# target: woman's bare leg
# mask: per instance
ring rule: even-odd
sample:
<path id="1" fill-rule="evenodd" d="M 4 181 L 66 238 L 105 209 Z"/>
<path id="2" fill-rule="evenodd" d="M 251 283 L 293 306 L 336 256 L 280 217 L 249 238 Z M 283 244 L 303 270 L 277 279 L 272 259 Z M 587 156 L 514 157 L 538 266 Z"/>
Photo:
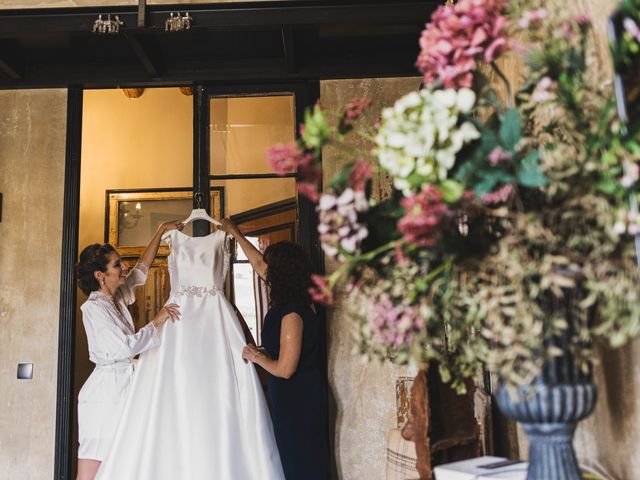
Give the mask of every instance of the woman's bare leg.
<path id="1" fill-rule="evenodd" d="M 96 460 L 78 459 L 78 472 L 76 480 L 93 480 L 100 466 L 101 462 Z"/>

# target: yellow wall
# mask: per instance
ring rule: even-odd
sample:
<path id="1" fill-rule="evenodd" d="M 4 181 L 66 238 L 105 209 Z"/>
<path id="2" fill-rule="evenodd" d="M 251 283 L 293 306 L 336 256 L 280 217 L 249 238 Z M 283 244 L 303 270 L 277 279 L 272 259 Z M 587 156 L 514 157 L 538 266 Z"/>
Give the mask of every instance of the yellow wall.
<path id="1" fill-rule="evenodd" d="M 0 192 L 4 195 L 0 231 L 0 480 L 41 480 L 53 478 L 57 367 L 58 326 L 66 119 L 66 90 L 23 90 L 0 92 Z M 16 380 L 18 362 L 34 362 L 33 380 Z"/>
<path id="2" fill-rule="evenodd" d="M 130 100 L 119 90 L 89 90 L 84 93 L 82 137 L 82 154 L 79 249 L 89 244 L 104 241 L 105 189 L 124 189 L 188 187 L 192 186 L 193 170 L 192 164 L 193 152 L 193 97 L 182 95 L 177 88 L 146 89 L 140 98 Z"/>

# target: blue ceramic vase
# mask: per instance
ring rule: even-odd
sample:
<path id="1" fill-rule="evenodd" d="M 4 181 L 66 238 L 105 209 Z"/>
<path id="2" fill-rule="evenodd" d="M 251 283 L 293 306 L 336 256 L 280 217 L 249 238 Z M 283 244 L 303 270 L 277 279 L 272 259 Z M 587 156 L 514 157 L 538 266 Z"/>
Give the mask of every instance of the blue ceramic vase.
<path id="1" fill-rule="evenodd" d="M 577 422 L 587 417 L 594 409 L 597 398 L 596 387 L 592 382 L 547 384 L 540 382 L 519 390 L 515 396 L 504 387 L 500 387 L 496 393 L 496 400 L 501 411 L 508 417 L 522 424 L 529 441 L 529 465 L 527 473 L 527 480 L 580 480 L 580 473 L 576 456 L 572 443 Z"/>
<path id="2" fill-rule="evenodd" d="M 527 480 L 580 480 L 580 472 L 572 442 L 577 423 L 592 413 L 597 400 L 596 387 L 593 383 L 591 365 L 581 366 L 577 365 L 571 352 L 571 345 L 580 341 L 579 330 L 592 324 L 593 318 L 585 318 L 576 316 L 581 310 L 575 306 L 582 299 L 583 293 L 579 287 L 583 276 L 578 272 L 560 272 L 575 281 L 575 287 L 564 291 L 562 299 L 550 298 L 542 305 L 545 310 L 560 314 L 566 320 L 567 328 L 546 342 L 545 347 L 553 346 L 563 354 L 551 358 L 546 361 L 540 374 L 530 386 L 510 390 L 501 385 L 496 392 L 496 400 L 499 408 L 506 416 L 522 424 L 530 444 Z M 585 316 L 592 317 L 593 310 Z"/>

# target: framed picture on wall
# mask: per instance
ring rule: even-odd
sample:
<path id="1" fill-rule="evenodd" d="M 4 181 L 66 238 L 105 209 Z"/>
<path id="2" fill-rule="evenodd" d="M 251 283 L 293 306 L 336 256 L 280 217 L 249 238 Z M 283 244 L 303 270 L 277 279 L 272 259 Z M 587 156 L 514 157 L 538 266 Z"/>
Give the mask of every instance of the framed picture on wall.
<path id="1" fill-rule="evenodd" d="M 167 221 L 186 218 L 193 208 L 193 194 L 191 189 L 179 189 L 106 190 L 105 241 L 112 244 L 120 253 L 124 257 L 139 257 L 160 224 Z M 224 187 L 211 187 L 210 195 L 211 201 L 211 216 L 217 219 L 223 218 L 224 212 Z M 160 257 L 168 255 L 169 251 L 167 246 L 161 245 L 158 253 Z M 192 235 L 192 224 L 188 224 L 183 231 L 188 235 Z"/>
<path id="2" fill-rule="evenodd" d="M 130 269 L 134 267 L 147 244 L 160 224 L 167 221 L 186 218 L 193 208 L 193 197 L 192 190 L 187 188 L 139 190 L 107 190 L 106 195 L 105 220 L 105 241 L 113 244 L 122 256 L 123 263 Z M 152 320 L 167 300 L 170 292 L 168 262 L 169 247 L 161 244 L 154 262 L 150 267 L 145 285 L 136 290 L 136 302 L 129 306 L 136 329 L 140 328 Z M 224 216 L 224 187 L 211 187 L 211 215 L 218 220 Z M 192 235 L 192 225 L 187 225 L 182 232 Z"/>

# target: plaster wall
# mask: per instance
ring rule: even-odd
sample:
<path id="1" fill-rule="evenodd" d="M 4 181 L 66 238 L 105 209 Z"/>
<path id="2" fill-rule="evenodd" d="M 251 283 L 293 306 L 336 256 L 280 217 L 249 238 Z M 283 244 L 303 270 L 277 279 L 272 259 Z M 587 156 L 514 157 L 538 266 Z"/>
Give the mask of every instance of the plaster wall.
<path id="1" fill-rule="evenodd" d="M 386 441 L 388 430 L 396 427 L 396 405 L 395 386 L 397 377 L 410 375 L 415 376 L 415 370 L 386 363 L 365 363 L 359 355 L 352 353 L 356 345 L 352 332 L 352 323 L 347 315 L 344 294 L 338 293 L 334 307 L 328 314 L 328 329 L 329 381 L 333 400 L 332 413 L 335 418 L 333 437 L 335 459 L 338 478 L 345 480 L 384 480 L 386 464 Z M 418 88 L 421 78 L 392 78 L 388 79 L 338 80 L 321 82 L 321 102 L 324 108 L 338 112 L 354 97 L 371 97 L 375 103 L 365 116 L 364 121 L 370 125 L 378 118 L 381 109 L 392 104 L 402 95 Z M 344 163 L 353 159 L 333 148 L 326 148 L 323 153 L 324 185 L 339 170 Z M 390 191 L 389 178 L 378 176 L 374 180 L 374 190 L 379 199 Z M 327 274 L 335 270 L 335 264 L 327 260 Z M 366 146 L 361 142 L 355 142 L 360 146 Z"/>
<path id="2" fill-rule="evenodd" d="M 640 442 L 640 339 L 636 339 L 621 349 L 616 350 L 600 349 L 596 353 L 595 382 L 598 388 L 598 402 L 594 413 L 578 426 L 574 443 L 579 459 L 586 464 L 603 467 L 614 478 L 623 480 L 640 478 L 640 458 L 637 454 L 637 447 Z M 618 3 L 614 0 L 577 0 L 573 8 L 578 12 L 586 12 L 593 22 L 594 28 L 595 48 L 590 58 L 593 75 L 603 82 L 603 88 L 611 88 L 612 65 L 609 54 L 605 22 Z M 553 0 L 555 4 L 562 4 L 560 0 Z"/>
<path id="3" fill-rule="evenodd" d="M 59 300 L 66 119 L 66 90 L 0 91 L 0 191 L 3 197 L 0 227 L 0 479 L 39 480 L 53 478 L 56 395 Z M 18 362 L 34 363 L 33 380 L 17 380 L 16 374 Z"/>
<path id="4" fill-rule="evenodd" d="M 575 449 L 581 463 L 602 468 L 614 478 L 623 480 L 640 478 L 640 458 L 637 454 L 637 446 L 640 442 L 640 340 L 636 340 L 621 349 L 615 351 L 604 349 L 597 350 L 594 380 L 597 386 L 599 398 L 595 411 L 589 418 L 579 424 L 574 441 Z M 569 8 L 573 14 L 586 13 L 593 23 L 592 37 L 595 46 L 591 51 L 588 59 L 591 76 L 604 88 L 611 89 L 612 66 L 608 48 L 606 27 L 608 17 L 615 8 L 618 2 L 611 0 L 578 0 L 572 3 L 567 3 L 560 0 L 550 0 L 546 3 L 548 8 Z M 516 59 L 512 58 L 501 62 L 501 67 L 512 84 L 516 85 L 523 80 L 522 64 Z M 511 451 L 520 453 L 521 458 L 528 458 L 528 447 L 526 437 L 520 429 L 518 436 L 518 445 L 512 445 Z"/>

